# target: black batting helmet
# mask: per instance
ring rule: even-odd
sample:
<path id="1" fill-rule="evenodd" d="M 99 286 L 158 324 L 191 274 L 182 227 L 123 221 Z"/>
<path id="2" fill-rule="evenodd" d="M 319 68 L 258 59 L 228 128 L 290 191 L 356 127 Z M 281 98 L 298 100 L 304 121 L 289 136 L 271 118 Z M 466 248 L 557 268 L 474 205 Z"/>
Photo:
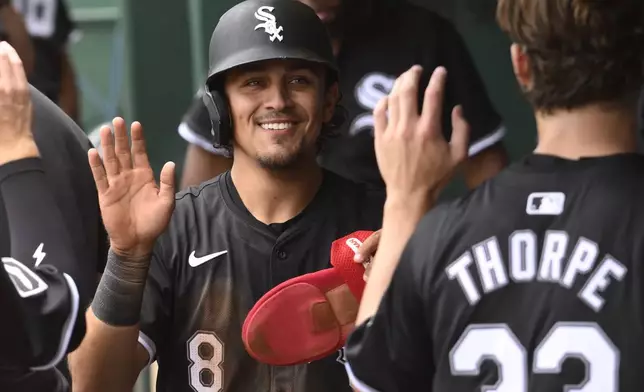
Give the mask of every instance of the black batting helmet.
<path id="1" fill-rule="evenodd" d="M 232 134 L 232 122 L 230 118 L 227 101 L 222 90 L 222 75 L 231 68 L 260 61 L 276 59 L 293 59 L 307 61 L 324 65 L 332 79 L 337 79 L 337 69 L 329 35 L 325 27 L 311 8 L 295 0 L 246 0 L 229 9 L 220 19 L 212 35 L 209 50 L 209 70 L 203 99 L 211 118 L 212 128 L 213 144 L 220 146 L 230 146 Z"/>

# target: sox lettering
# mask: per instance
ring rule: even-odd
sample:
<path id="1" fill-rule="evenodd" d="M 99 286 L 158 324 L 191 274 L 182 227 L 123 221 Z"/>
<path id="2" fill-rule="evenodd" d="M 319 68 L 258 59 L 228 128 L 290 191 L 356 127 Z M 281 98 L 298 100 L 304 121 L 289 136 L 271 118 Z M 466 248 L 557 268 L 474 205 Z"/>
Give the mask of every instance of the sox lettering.
<path id="1" fill-rule="evenodd" d="M 277 27 L 275 16 L 271 13 L 275 7 L 267 6 L 263 6 L 258 8 L 254 15 L 256 19 L 264 22 L 255 26 L 254 30 L 263 29 L 268 34 L 272 43 L 277 38 L 280 42 L 283 40 L 283 36 L 280 34 L 283 30 L 282 26 Z"/>
<path id="2" fill-rule="evenodd" d="M 388 95 L 393 87 L 396 78 L 379 72 L 372 72 L 364 76 L 357 84 L 355 88 L 354 93 L 357 103 L 368 112 L 358 115 L 352 122 L 349 131 L 349 136 L 355 136 L 364 131 L 370 131 L 373 136 L 374 121 L 372 113 L 380 99 Z"/>

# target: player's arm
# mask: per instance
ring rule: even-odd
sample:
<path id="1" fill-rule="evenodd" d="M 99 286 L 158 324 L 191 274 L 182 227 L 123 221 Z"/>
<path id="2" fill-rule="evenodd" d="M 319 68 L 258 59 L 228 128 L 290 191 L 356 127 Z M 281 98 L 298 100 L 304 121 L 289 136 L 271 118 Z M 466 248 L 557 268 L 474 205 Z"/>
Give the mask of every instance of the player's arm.
<path id="1" fill-rule="evenodd" d="M 151 358 L 139 342 L 139 331 L 145 329 L 148 335 L 155 336 L 155 326 L 163 328 L 169 324 L 166 319 L 157 316 L 156 309 L 170 309 L 164 295 L 171 289 L 170 279 L 158 278 L 164 271 L 162 262 L 167 260 L 161 247 L 159 237 L 166 229 L 174 208 L 174 165 L 166 164 L 160 172 L 160 184 L 156 183 L 148 158 L 141 124 L 135 121 L 130 128 L 131 144 L 124 120 L 116 117 L 112 123 L 114 131 L 105 125 L 100 131 L 103 159 L 95 149 L 89 151 L 88 158 L 99 196 L 103 220 L 111 245 L 104 271 L 90 309 L 86 313 L 88 329 L 86 337 L 81 345 L 70 357 L 70 367 L 73 383 L 73 390 L 82 392 L 123 391 L 131 390 L 140 372 Z M 156 331 L 156 344 L 164 343 L 160 337 L 164 335 L 161 331 Z"/>
<path id="2" fill-rule="evenodd" d="M 179 126 L 178 131 L 181 137 L 188 143 L 181 180 L 181 188 L 198 185 L 203 182 L 213 178 L 222 173 L 229 170 L 232 166 L 232 158 L 227 150 L 216 148 L 212 145 L 211 126 L 208 112 L 203 103 L 200 91 L 194 99 Z"/>
<path id="3" fill-rule="evenodd" d="M 16 51 L 7 42 L 1 42 L 0 47 L 0 102 L 4 112 L 0 124 L 0 197 L 2 201 L 0 223 L 0 241 L 5 241 L 0 246 L 5 283 L 10 281 L 14 287 L 12 291 L 6 288 L 0 297 L 16 314 L 5 314 L 11 322 L 7 329 L 22 326 L 24 358 L 33 358 L 32 367 L 48 368 L 55 365 L 69 349 L 77 345 L 83 334 L 83 318 L 77 319 L 78 310 L 82 306 L 74 280 L 78 274 L 69 236 L 61 223 L 61 214 L 49 189 L 31 129 L 32 110 L 30 102 L 30 90 L 21 61 Z M 6 353 L 5 348 L 12 347 L 12 341 L 0 345 L 2 353 Z M 43 252 L 44 242 L 50 242 L 52 246 L 47 248 L 48 255 Z M 3 331 L 2 340 L 11 339 L 12 335 Z M 33 258 L 37 258 L 33 264 L 27 261 Z M 43 265 L 36 268 L 37 263 L 45 261 Z"/>
<path id="4" fill-rule="evenodd" d="M 37 370 L 48 369 L 58 364 L 68 352 L 77 347 L 86 331 L 82 310 L 88 299 L 80 297 L 74 278 L 78 276 L 77 261 L 73 253 L 70 239 L 62 222 L 62 216 L 48 186 L 41 160 L 37 156 L 37 149 L 34 144 L 32 151 L 25 150 L 23 159 L 12 160 L 0 166 L 0 199 L 2 203 L 0 217 L 6 231 L 6 245 L 2 247 L 2 265 L 0 281 L 3 315 L 12 322 L 5 326 L 0 337 L 3 357 L 8 353 L 15 357 L 18 364 Z M 0 157 L 7 155 L 0 150 Z M 6 329 L 15 331 L 7 333 Z M 47 247 L 40 245 L 46 243 Z"/>
<path id="5" fill-rule="evenodd" d="M 26 28 L 23 18 L 13 7 L 10 0 L 0 0 L 0 26 L 2 27 L 3 39 L 7 40 L 15 49 L 20 57 L 27 74 L 33 71 L 34 64 L 34 50 L 30 36 Z"/>
<path id="6" fill-rule="evenodd" d="M 142 260 L 127 260 L 110 251 L 106 268 L 101 279 L 94 303 L 86 312 L 87 328 L 86 336 L 79 348 L 68 357 L 73 383 L 72 390 L 82 392 L 117 392 L 132 390 L 141 371 L 155 360 L 157 344 L 160 348 L 164 341 L 158 337 L 164 336 L 161 331 L 167 319 L 156 316 L 169 308 L 164 301 L 163 291 L 168 289 L 167 279 L 160 268 L 150 266 L 146 272 L 147 264 L 158 265 L 156 259 Z M 113 281 L 120 278 L 114 274 L 115 267 L 125 273 L 124 268 L 117 265 L 125 265 L 131 270 L 127 272 L 130 282 L 118 292 L 113 292 Z M 140 315 L 133 316 L 137 309 Z M 123 313 L 116 318 L 116 313 Z M 143 328 L 147 333 L 141 332 Z"/>
<path id="7" fill-rule="evenodd" d="M 388 392 L 426 390 L 431 384 L 434 372 L 433 365 L 430 334 L 426 317 L 427 312 L 423 300 L 423 282 L 425 275 L 428 234 L 426 224 L 422 223 L 406 247 L 376 312 L 363 320 L 348 338 L 345 349 L 346 362 L 345 366 L 353 388 L 357 391 L 377 391 Z"/>
<path id="8" fill-rule="evenodd" d="M 440 60 L 448 72 L 448 77 L 443 118 L 447 120 L 452 109 L 457 105 L 462 105 L 465 117 L 470 125 L 470 143 L 468 152 L 469 158 L 463 165 L 463 172 L 468 189 L 474 188 L 495 175 L 507 165 L 508 157 L 502 142 L 506 131 L 500 116 L 496 111 L 488 96 L 483 82 L 477 70 L 473 60 L 461 36 L 451 24 L 444 19 L 440 19 Z M 450 125 L 446 125 L 445 129 L 451 129 Z M 425 70 L 431 72 L 434 70 Z"/>

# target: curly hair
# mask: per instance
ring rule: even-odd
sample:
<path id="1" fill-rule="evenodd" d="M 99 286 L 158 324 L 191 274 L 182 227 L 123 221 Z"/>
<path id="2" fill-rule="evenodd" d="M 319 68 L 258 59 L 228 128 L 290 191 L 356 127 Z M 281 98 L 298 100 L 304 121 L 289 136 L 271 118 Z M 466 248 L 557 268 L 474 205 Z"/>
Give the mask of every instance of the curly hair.
<path id="1" fill-rule="evenodd" d="M 532 86 L 524 92 L 535 109 L 546 112 L 551 112 L 558 109 L 574 109 L 593 103 L 612 103 L 635 99 L 644 83 L 644 0 L 499 0 L 497 7 L 497 20 L 500 26 L 509 36 L 512 41 L 522 46 L 529 60 L 532 76 Z"/>

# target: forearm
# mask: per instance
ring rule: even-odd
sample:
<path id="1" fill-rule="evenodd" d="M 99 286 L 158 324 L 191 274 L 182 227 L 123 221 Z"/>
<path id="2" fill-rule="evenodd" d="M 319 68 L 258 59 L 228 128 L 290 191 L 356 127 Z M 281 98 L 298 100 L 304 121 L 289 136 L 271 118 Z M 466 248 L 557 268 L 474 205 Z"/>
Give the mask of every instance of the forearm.
<path id="1" fill-rule="evenodd" d="M 135 260 L 122 257 L 110 251 L 107 264 L 90 309 L 86 312 L 87 334 L 79 349 L 70 356 L 70 366 L 74 382 L 73 391 L 102 392 L 119 392 L 132 389 L 139 374 L 146 362 L 145 353 L 141 354 L 138 342 L 139 327 L 138 323 L 150 257 Z"/>
<path id="2" fill-rule="evenodd" d="M 32 326 L 23 330 L 29 342 L 24 351 L 30 351 L 35 361 L 31 366 L 47 368 L 59 362 L 68 351 L 78 346 L 85 332 L 84 318 L 81 313 L 90 298 L 81 290 L 83 280 L 79 270 L 80 261 L 75 258 L 70 237 L 65 228 L 61 213 L 48 186 L 40 158 L 17 159 L 0 167 L 0 197 L 2 210 L 0 219 L 7 228 L 7 248 L 2 255 L 5 269 L 14 282 L 24 282 L 13 289 L 16 305 L 12 308 L 21 313 L 14 318 L 8 314 L 19 326 L 21 322 Z M 11 339 L 11 333 L 5 337 Z"/>
<path id="3" fill-rule="evenodd" d="M 142 368 L 139 356 L 137 356 L 139 325 L 120 327 L 111 326 L 98 319 L 90 308 L 86 311 L 87 332 L 85 338 L 77 350 L 68 356 L 68 360 L 73 382 L 72 390 L 76 392 L 116 392 L 131 391 Z"/>
<path id="4" fill-rule="evenodd" d="M 359 309 L 356 325 L 360 324 L 375 314 L 380 304 L 382 298 L 389 285 L 402 253 L 408 241 L 411 237 L 418 223 L 422 217 L 433 205 L 434 201 L 424 197 L 412 201 L 413 197 L 388 199 L 385 205 L 383 219 L 383 224 L 379 246 L 373 261 L 372 266 Z"/>

